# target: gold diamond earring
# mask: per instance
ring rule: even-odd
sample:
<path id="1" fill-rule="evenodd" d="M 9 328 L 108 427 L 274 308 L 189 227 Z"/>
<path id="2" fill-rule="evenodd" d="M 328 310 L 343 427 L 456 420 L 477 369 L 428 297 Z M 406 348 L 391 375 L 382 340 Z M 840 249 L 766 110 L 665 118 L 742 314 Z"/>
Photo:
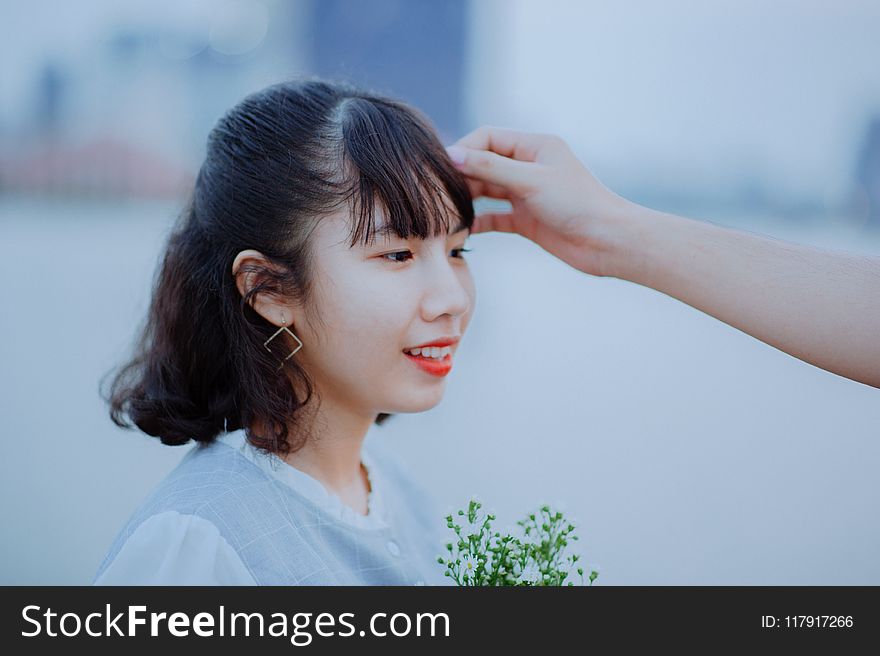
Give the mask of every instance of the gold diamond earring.
<path id="1" fill-rule="evenodd" d="M 290 358 L 303 347 L 303 344 L 299 338 L 291 331 L 286 326 L 286 321 L 282 314 L 281 327 L 264 343 L 264 347 L 271 353 L 272 352 L 268 344 L 283 331 L 287 332 L 299 345 L 287 356 L 282 360 L 278 368 L 281 369 L 286 361 Z"/>

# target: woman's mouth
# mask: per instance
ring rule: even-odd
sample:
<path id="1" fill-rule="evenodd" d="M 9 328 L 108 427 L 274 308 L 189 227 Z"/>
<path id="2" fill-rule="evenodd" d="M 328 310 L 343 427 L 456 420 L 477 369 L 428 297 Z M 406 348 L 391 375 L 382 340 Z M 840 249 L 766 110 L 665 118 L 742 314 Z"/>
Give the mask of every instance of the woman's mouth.
<path id="1" fill-rule="evenodd" d="M 438 349 L 431 348 L 423 349 L 412 349 L 416 352 L 404 351 L 408 359 L 427 373 L 436 376 L 441 377 L 446 375 L 451 371 L 452 365 L 452 357 L 450 347 L 445 347 Z M 435 355 L 438 357 L 431 357 Z"/>

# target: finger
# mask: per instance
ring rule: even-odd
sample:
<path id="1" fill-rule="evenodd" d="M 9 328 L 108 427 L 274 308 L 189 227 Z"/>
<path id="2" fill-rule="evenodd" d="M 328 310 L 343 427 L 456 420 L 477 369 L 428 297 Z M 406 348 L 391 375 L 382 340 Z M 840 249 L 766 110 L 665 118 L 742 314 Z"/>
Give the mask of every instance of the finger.
<path id="1" fill-rule="evenodd" d="M 503 186 L 489 183 L 478 180 L 465 177 L 466 182 L 473 198 L 476 199 L 482 197 L 509 201 L 513 200 L 513 195 L 509 189 Z"/>
<path id="2" fill-rule="evenodd" d="M 471 196 L 475 199 L 487 195 L 486 189 L 487 184 L 479 180 L 468 178 L 465 175 L 465 181 L 468 187 Z"/>
<path id="3" fill-rule="evenodd" d="M 490 151 L 502 156 L 522 161 L 535 161 L 540 150 L 547 145 L 547 135 L 525 132 L 501 127 L 484 125 L 474 130 L 457 141 L 453 145 L 461 146 L 470 149 Z"/>
<path id="4" fill-rule="evenodd" d="M 515 196 L 508 187 L 484 182 L 483 184 L 483 191 L 482 195 L 485 197 L 495 199 L 513 201 Z"/>
<path id="5" fill-rule="evenodd" d="M 477 215 L 474 220 L 470 234 L 478 234 L 486 232 L 497 232 L 516 233 L 519 231 L 515 227 L 516 218 L 515 216 L 516 212 L 488 212 Z"/>
<path id="6" fill-rule="evenodd" d="M 483 150 L 473 150 L 465 148 L 455 167 L 467 176 L 490 185 L 494 185 L 506 188 L 506 194 L 513 194 L 518 195 L 523 191 L 530 188 L 537 172 L 536 167 L 540 167 L 537 163 L 520 161 Z"/>

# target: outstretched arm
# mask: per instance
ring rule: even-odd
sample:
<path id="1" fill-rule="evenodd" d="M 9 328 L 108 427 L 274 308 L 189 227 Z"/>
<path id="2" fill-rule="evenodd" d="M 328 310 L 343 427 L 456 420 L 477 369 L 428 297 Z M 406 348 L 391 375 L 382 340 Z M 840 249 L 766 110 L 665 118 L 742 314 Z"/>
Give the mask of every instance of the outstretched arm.
<path id="1" fill-rule="evenodd" d="M 880 258 L 807 247 L 646 208 L 626 200 L 604 187 L 558 137 L 483 126 L 455 143 L 449 154 L 466 176 L 474 197 L 485 196 L 510 200 L 512 212 L 479 214 L 471 233 L 498 231 L 522 234 L 577 269 L 593 275 L 616 277 L 651 287 L 711 315 L 795 357 L 847 378 L 880 388 Z"/>

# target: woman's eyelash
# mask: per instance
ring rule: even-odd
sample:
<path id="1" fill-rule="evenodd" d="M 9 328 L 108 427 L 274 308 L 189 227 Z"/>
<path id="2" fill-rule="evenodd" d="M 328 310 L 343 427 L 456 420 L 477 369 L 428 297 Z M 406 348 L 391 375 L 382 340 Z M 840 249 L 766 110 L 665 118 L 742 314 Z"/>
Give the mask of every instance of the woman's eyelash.
<path id="1" fill-rule="evenodd" d="M 403 255 L 412 256 L 412 251 L 407 250 L 384 254 L 382 257 L 387 258 L 390 256 Z M 459 253 L 469 252 L 473 249 L 463 248 L 452 249 L 452 252 L 458 251 Z M 399 263 L 405 262 L 407 260 L 401 260 L 393 259 L 388 261 Z M 460 259 L 465 259 L 460 256 L 454 256 Z"/>

